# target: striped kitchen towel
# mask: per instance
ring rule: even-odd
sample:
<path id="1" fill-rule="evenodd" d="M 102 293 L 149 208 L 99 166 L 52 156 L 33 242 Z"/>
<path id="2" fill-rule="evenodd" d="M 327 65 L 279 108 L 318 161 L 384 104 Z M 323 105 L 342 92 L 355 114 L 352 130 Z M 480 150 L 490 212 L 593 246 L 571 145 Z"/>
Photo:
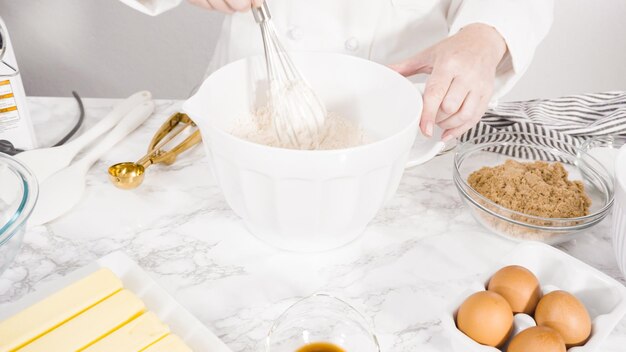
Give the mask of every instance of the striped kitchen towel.
<path id="1" fill-rule="evenodd" d="M 464 134 L 459 140 L 463 142 L 476 138 L 480 143 L 509 140 L 508 141 L 542 145 L 556 148 L 574 154 L 584 141 L 592 137 L 608 135 L 626 135 L 626 93 L 621 91 L 567 96 L 554 99 L 546 99 L 501 103 L 497 107 L 486 112 L 479 124 Z M 533 133 L 533 138 L 511 135 L 503 136 L 501 132 Z M 522 156 L 520 150 L 496 150 L 498 152 L 513 156 Z"/>

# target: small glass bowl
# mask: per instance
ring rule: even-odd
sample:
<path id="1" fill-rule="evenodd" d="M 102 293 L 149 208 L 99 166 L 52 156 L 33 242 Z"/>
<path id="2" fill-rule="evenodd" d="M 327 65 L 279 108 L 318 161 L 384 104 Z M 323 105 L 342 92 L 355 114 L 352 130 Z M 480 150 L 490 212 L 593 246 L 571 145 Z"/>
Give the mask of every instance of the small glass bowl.
<path id="1" fill-rule="evenodd" d="M 330 343 L 348 352 L 354 351 L 363 352 L 380 352 L 378 340 L 370 325 L 361 313 L 344 301 L 327 294 L 319 293 L 303 299 L 290 306 L 274 323 L 268 335 L 266 342 L 266 352 L 294 352 L 306 345 L 314 343 Z"/>
<path id="2" fill-rule="evenodd" d="M 599 161 L 609 172 L 614 178 L 615 174 L 615 164 L 620 148 L 626 144 L 626 136 L 614 135 L 608 135 L 604 136 L 599 136 L 588 139 L 582 144 L 578 151 L 578 156 L 585 159 L 587 155 L 592 157 Z"/>
<path id="3" fill-rule="evenodd" d="M 622 146 L 626 144 L 626 135 L 607 135 L 603 136 L 599 136 L 591 138 L 587 140 L 581 145 L 580 149 L 586 151 L 596 147 L 612 148 L 613 149 L 619 150 Z"/>
<path id="4" fill-rule="evenodd" d="M 608 215 L 613 203 L 614 191 L 613 178 L 598 160 L 588 155 L 583 158 L 577 157 L 578 149 L 561 141 L 532 133 L 497 133 L 478 137 L 463 143 L 456 152 L 454 163 L 454 183 L 461 197 L 475 219 L 489 230 L 503 237 L 514 240 L 532 240 L 552 244 L 557 244 L 571 240 L 585 233 L 581 231 L 596 225 Z M 525 162 L 538 161 L 561 162 L 568 171 L 570 180 L 581 180 L 585 187 L 585 191 L 592 201 L 589 215 L 572 218 L 548 218 L 528 215 L 501 206 L 478 193 L 467 183 L 468 175 L 484 166 L 491 167 L 502 164 L 509 159 Z M 505 153 L 515 153 L 518 157 L 509 156 Z"/>
<path id="5" fill-rule="evenodd" d="M 0 275 L 11 264 L 19 250 L 21 245 L 26 227 L 26 222 L 30 215 L 35 205 L 38 195 L 38 184 L 33 174 L 23 165 L 14 158 L 0 152 Z"/>

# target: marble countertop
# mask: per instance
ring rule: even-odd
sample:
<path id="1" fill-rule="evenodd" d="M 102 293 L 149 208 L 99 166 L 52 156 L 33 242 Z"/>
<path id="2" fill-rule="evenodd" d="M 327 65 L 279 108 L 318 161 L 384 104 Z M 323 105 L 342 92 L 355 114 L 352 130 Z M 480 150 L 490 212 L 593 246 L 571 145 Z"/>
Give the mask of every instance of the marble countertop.
<path id="1" fill-rule="evenodd" d="M 103 157 L 88 173 L 86 192 L 82 201 L 72 212 L 45 226 L 29 229 L 21 250 L 14 263 L 0 278 L 0 309 L 37 288 L 37 284 L 57 278 L 111 252 L 121 250 L 134 259 L 178 300 L 229 345 L 233 351 L 262 351 L 264 339 L 274 319 L 291 304 L 301 298 L 320 291 L 329 292 L 350 302 L 372 321 L 383 351 L 452 351 L 451 346 L 442 331 L 441 318 L 447 303 L 474 279 L 493 265 L 516 244 L 488 233 L 475 221 L 461 202 L 452 181 L 452 154 L 441 156 L 422 166 L 407 171 L 395 196 L 377 216 L 360 239 L 343 248 L 320 254 L 294 254 L 275 249 L 252 237 L 229 208 L 211 176 L 202 148 L 196 148 L 184 155 L 172 166 L 153 166 L 148 170 L 144 184 L 138 190 L 122 191 L 109 184 L 106 169 L 112 163 L 137 160 L 142 156 L 153 134 L 169 115 L 180 110 L 181 101 L 159 100 L 156 115 Z M 39 142 L 43 146 L 51 145 L 67 131 L 77 116 L 76 103 L 70 98 L 30 98 L 29 102 Z M 610 238 L 610 220 L 606 220 L 579 239 L 557 247 L 624 283 L 614 258 Z M 86 119 L 84 130 L 107 113 L 117 100 L 85 99 Z M 605 342 L 602 352 L 623 351 L 626 344 L 626 322 L 624 318 Z"/>

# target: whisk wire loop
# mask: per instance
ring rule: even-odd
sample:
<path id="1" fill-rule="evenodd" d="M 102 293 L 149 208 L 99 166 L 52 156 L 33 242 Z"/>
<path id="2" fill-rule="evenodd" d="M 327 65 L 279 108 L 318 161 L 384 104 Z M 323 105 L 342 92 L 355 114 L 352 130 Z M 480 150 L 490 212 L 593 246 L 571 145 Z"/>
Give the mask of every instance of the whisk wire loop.
<path id="1" fill-rule="evenodd" d="M 306 81 L 292 60 L 288 52 L 283 45 L 271 20 L 271 14 L 266 0 L 261 8 L 253 8 L 254 17 L 260 26 L 264 49 L 269 90 L 268 98 L 270 111 L 275 132 L 279 140 L 297 148 L 314 149 L 318 147 L 321 133 L 323 129 L 326 112 L 325 106 Z"/>

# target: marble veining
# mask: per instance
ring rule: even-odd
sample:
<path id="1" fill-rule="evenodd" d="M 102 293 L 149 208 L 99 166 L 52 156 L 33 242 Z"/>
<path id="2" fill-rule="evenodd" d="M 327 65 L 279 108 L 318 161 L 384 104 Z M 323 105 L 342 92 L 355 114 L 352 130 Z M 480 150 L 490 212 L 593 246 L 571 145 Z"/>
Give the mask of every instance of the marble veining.
<path id="1" fill-rule="evenodd" d="M 489 234 L 476 223 L 458 197 L 452 181 L 452 153 L 441 156 L 422 166 L 407 170 L 397 193 L 380 212 L 361 238 L 337 250 L 316 254 L 300 254 L 281 251 L 268 246 L 248 233 L 241 221 L 229 208 L 214 181 L 201 148 L 196 148 L 179 158 L 175 166 L 151 166 L 142 187 L 133 191 L 118 190 L 108 183 L 106 168 L 116 162 L 135 160 L 142 156 L 152 135 L 168 116 L 180 109 L 181 101 L 159 100 L 156 115 L 109 152 L 88 172 L 86 193 L 80 204 L 70 213 L 47 225 L 28 229 L 22 249 L 15 262 L 0 278 L 0 308 L 36 289 L 39 283 L 55 279 L 113 251 L 122 250 L 134 259 L 183 305 L 226 342 L 233 351 L 263 351 L 264 339 L 274 319 L 293 302 L 315 292 L 328 292 L 349 301 L 371 321 L 384 351 L 452 351 L 441 326 L 442 313 L 448 302 L 513 247 L 514 243 Z M 62 136 L 76 118 L 76 104 L 70 98 L 29 98 L 40 145 L 50 145 Z M 578 240 L 564 244 L 559 248 L 626 284 L 613 258 L 608 218 Z M 106 114 L 117 100 L 85 99 L 87 114 L 84 130 Z M 622 320 L 603 346 L 602 351 L 623 351 L 626 344 L 626 320 Z"/>

